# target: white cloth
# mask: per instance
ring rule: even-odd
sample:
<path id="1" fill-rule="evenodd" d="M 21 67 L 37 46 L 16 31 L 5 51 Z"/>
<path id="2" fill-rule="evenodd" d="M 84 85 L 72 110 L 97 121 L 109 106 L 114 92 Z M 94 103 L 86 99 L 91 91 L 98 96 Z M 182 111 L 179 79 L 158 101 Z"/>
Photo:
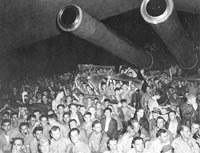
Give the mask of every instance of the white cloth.
<path id="1" fill-rule="evenodd" d="M 176 121 L 172 122 L 170 122 L 169 125 L 168 129 L 173 135 L 175 137 L 177 133 L 177 130 L 178 122 Z"/>
<path id="2" fill-rule="evenodd" d="M 169 140 L 167 143 L 160 143 L 162 142 L 158 139 L 160 138 L 156 138 L 152 140 L 148 143 L 148 144 L 146 148 L 146 151 L 149 153 L 161 153 L 161 152 L 163 148 L 163 147 L 169 145 L 170 144 Z M 164 153 L 169 153 L 173 152 L 170 150 L 166 152 Z"/>
<path id="3" fill-rule="evenodd" d="M 6 140 L 9 145 L 10 142 L 10 136 L 8 135 L 4 135 Z"/>
<path id="4" fill-rule="evenodd" d="M 172 146 L 174 149 L 174 153 L 199 153 L 200 151 L 200 150 L 195 140 L 191 138 L 191 139 L 186 142 L 187 141 L 182 141 L 184 140 L 180 137 L 177 138 L 173 140 L 175 141 L 172 142 Z"/>
<path id="5" fill-rule="evenodd" d="M 119 138 L 118 144 L 118 148 L 120 152 L 125 153 L 126 153 L 131 149 L 133 137 L 127 132 L 128 133 L 126 133 Z M 124 147 L 125 146 L 127 147 Z"/>
<path id="6" fill-rule="evenodd" d="M 78 127 L 80 124 L 80 122 L 77 114 L 71 114 L 70 119 L 75 119 L 77 122 Z"/>
<path id="7" fill-rule="evenodd" d="M 155 98 L 151 98 L 150 100 L 149 98 L 148 105 L 149 111 L 152 112 L 155 108 L 160 109 L 160 107 L 156 99 Z"/>
<path id="8" fill-rule="evenodd" d="M 109 124 L 111 120 L 111 118 L 107 119 L 106 118 L 105 127 L 104 131 L 107 132 L 109 127 Z"/>

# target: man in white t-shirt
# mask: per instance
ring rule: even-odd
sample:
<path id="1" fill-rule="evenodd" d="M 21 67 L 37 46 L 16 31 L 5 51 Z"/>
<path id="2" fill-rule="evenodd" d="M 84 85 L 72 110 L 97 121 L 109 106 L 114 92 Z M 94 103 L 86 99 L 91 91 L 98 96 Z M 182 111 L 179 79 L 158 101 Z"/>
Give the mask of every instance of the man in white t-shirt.
<path id="1" fill-rule="evenodd" d="M 147 145 L 146 150 L 148 153 L 172 153 L 172 148 L 170 142 L 168 131 L 165 129 L 159 129 L 156 134 L 156 138 L 152 139 Z"/>
<path id="2" fill-rule="evenodd" d="M 196 142 L 191 136 L 190 130 L 189 127 L 185 126 L 181 126 L 180 132 L 180 136 L 173 140 L 175 141 L 172 142 L 172 146 L 174 149 L 174 153 L 199 153 L 200 151 L 200 150 L 197 143 Z"/>

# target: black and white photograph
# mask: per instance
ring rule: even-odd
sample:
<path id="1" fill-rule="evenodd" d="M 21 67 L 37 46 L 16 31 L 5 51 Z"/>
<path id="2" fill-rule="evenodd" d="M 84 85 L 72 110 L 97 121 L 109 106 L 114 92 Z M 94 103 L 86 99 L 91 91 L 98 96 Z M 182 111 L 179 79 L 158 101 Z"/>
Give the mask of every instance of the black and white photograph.
<path id="1" fill-rule="evenodd" d="M 200 153 L 200 0 L 0 0 L 0 153 Z"/>

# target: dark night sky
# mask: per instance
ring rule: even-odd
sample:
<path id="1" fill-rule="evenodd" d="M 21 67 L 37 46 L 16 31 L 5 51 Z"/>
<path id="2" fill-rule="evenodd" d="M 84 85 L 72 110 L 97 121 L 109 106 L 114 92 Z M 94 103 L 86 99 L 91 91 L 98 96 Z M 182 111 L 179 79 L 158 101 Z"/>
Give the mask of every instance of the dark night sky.
<path id="1" fill-rule="evenodd" d="M 24 47 L 18 49 L 11 52 L 7 53 L 6 58 L 8 62 L 8 69 L 7 78 L 21 78 L 27 74 L 34 73 L 41 75 L 47 75 L 57 73 L 61 73 L 69 71 L 76 69 L 78 64 L 84 63 L 88 64 L 109 65 L 114 65 L 127 64 L 126 62 L 113 55 L 101 48 L 93 45 L 84 40 L 72 35 L 73 34 L 66 33 L 31 45 Z M 135 9 L 135 10 L 113 17 L 107 19 L 102 22 L 115 31 L 124 38 L 132 42 L 136 45 L 142 47 L 147 43 L 155 42 L 160 51 L 153 51 L 153 55 L 157 58 L 161 58 L 164 61 L 171 61 L 169 59 L 173 59 L 167 50 L 165 46 L 149 25 L 145 23 L 140 14 L 139 9 Z M 192 15 L 187 13 L 179 12 L 180 19 L 184 25 L 184 28 L 192 33 L 190 29 L 192 29 L 191 26 L 195 19 L 195 15 Z M 166 57 L 170 57 L 168 59 Z M 169 63 L 166 64 L 169 65 Z"/>

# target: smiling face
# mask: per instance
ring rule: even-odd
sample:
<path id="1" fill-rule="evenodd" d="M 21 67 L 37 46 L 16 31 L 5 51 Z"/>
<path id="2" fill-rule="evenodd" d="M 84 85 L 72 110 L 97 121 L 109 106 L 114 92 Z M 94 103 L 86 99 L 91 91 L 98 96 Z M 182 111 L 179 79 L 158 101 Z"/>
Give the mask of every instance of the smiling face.
<path id="1" fill-rule="evenodd" d="M 63 118 L 64 123 L 68 123 L 70 119 L 70 114 L 65 114 L 64 113 Z"/>
<path id="2" fill-rule="evenodd" d="M 11 129 L 11 123 L 9 122 L 5 122 L 4 124 L 3 122 L 2 128 L 5 133 L 8 133 Z"/>
<path id="3" fill-rule="evenodd" d="M 79 142 L 79 138 L 80 138 L 78 131 L 74 130 L 75 131 L 70 132 L 70 136 L 72 143 L 77 144 L 75 143 Z"/>
<path id="4" fill-rule="evenodd" d="M 97 133 L 101 133 L 102 129 L 102 127 L 101 123 L 96 123 L 93 128 L 93 130 Z"/>
<path id="5" fill-rule="evenodd" d="M 97 102 L 96 105 L 96 109 L 101 109 L 102 108 L 102 104 L 99 102 Z"/>
<path id="6" fill-rule="evenodd" d="M 194 134 L 198 132 L 200 128 L 200 125 L 196 123 L 193 123 L 191 126 L 191 133 Z"/>
<path id="7" fill-rule="evenodd" d="M 142 118 L 144 115 L 144 110 L 143 109 L 139 109 L 137 113 L 138 116 Z"/>
<path id="8" fill-rule="evenodd" d="M 136 152 L 140 153 L 141 152 L 142 153 L 144 150 L 144 141 L 142 139 L 138 139 L 138 141 L 137 139 L 133 145 L 136 151 Z"/>
<path id="9" fill-rule="evenodd" d="M 36 122 L 36 118 L 35 117 L 31 117 L 29 121 L 29 126 L 34 126 Z"/>
<path id="10" fill-rule="evenodd" d="M 37 140 L 40 140 L 42 138 L 43 132 L 44 131 L 38 131 L 40 130 L 36 131 L 34 135 Z"/>
<path id="11" fill-rule="evenodd" d="M 163 143 L 167 143 L 168 139 L 169 141 L 169 136 L 167 132 L 163 133 L 162 132 L 160 136 L 159 137 L 160 141 Z"/>
<path id="12" fill-rule="evenodd" d="M 160 119 L 157 119 L 157 127 L 160 129 L 164 127 L 164 120 L 162 118 L 158 118 Z"/>
<path id="13" fill-rule="evenodd" d="M 40 122 L 43 127 L 44 127 L 48 124 L 48 120 L 47 117 L 43 116 L 42 118 L 41 116 Z"/>
<path id="14" fill-rule="evenodd" d="M 11 117 L 11 120 L 12 126 L 17 126 L 18 124 L 18 115 L 17 114 L 13 114 Z"/>
<path id="15" fill-rule="evenodd" d="M 57 141 L 61 138 L 61 133 L 59 129 L 58 129 L 54 131 L 52 129 L 51 134 L 51 135 L 54 140 Z"/>
<path id="16" fill-rule="evenodd" d="M 134 133 L 138 133 L 138 132 L 140 129 L 140 125 L 138 121 L 133 121 L 131 124 L 134 131 Z"/>
<path id="17" fill-rule="evenodd" d="M 70 110 L 74 115 L 77 111 L 77 106 L 75 105 L 71 105 L 70 108 Z"/>
<path id="18" fill-rule="evenodd" d="M 90 123 L 91 121 L 91 115 L 90 114 L 86 114 L 84 117 L 84 119 L 86 123 Z"/>
<path id="19" fill-rule="evenodd" d="M 38 121 L 41 115 L 42 114 L 38 111 L 36 111 L 37 112 L 34 112 L 35 117 L 36 116 L 35 120 L 36 118 L 36 121 Z M 32 119 L 34 120 L 33 117 Z"/>
<path id="20" fill-rule="evenodd" d="M 174 112 L 170 112 L 169 115 L 169 117 L 170 121 L 174 121 L 176 118 L 176 114 Z"/>
<path id="21" fill-rule="evenodd" d="M 109 147 L 111 151 L 117 150 L 117 144 L 118 144 L 117 140 L 113 140 L 115 139 L 111 140 L 110 140 L 108 144 Z"/>
<path id="22" fill-rule="evenodd" d="M 74 120 L 72 121 L 70 121 L 69 124 L 70 129 L 77 128 L 77 126 L 78 126 L 76 121 Z"/>
<path id="23" fill-rule="evenodd" d="M 24 125 L 20 127 L 20 132 L 23 134 L 21 135 L 25 135 L 24 136 L 28 134 L 28 125 Z"/>
<path id="24" fill-rule="evenodd" d="M 23 144 L 23 140 L 19 139 L 15 139 L 17 140 L 14 140 L 12 148 L 12 152 L 16 152 L 17 153 L 22 151 L 24 145 Z"/>
<path id="25" fill-rule="evenodd" d="M 123 84 L 122 88 L 125 92 L 128 88 L 128 85 L 127 84 Z"/>
<path id="26" fill-rule="evenodd" d="M 184 125 L 181 132 L 180 132 L 183 138 L 186 139 L 190 139 L 191 133 L 189 128 L 185 126 Z"/>
<path id="27" fill-rule="evenodd" d="M 64 112 L 64 107 L 62 106 L 58 106 L 57 110 L 59 114 L 63 114 Z"/>
<path id="28" fill-rule="evenodd" d="M 109 110 L 105 110 L 104 114 L 106 118 L 110 118 L 111 116 L 111 111 Z"/>

